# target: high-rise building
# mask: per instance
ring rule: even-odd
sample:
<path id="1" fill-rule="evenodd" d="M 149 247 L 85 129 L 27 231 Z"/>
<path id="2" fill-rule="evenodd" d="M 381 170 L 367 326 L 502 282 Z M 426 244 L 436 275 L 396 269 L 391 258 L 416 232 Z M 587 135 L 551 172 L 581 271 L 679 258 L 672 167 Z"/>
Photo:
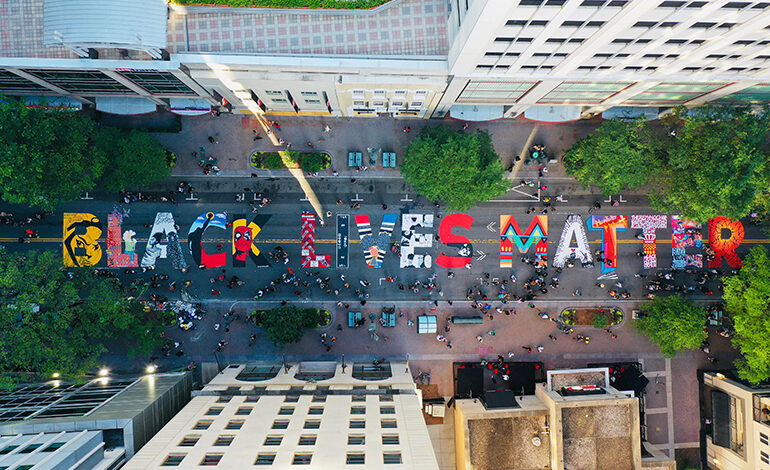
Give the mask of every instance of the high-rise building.
<path id="1" fill-rule="evenodd" d="M 566 121 L 605 112 L 607 116 L 654 116 L 674 106 L 716 103 L 763 104 L 770 101 L 770 79 L 766 47 L 770 42 L 770 1 L 555 0 L 395 0 L 370 10 L 253 9 L 166 5 L 165 0 L 103 1 L 96 4 L 83 0 L 0 0 L 3 33 L 0 37 L 0 94 L 25 97 L 33 106 L 45 97 L 51 106 L 88 105 L 107 112 L 138 115 L 161 106 L 181 114 L 205 113 L 213 106 L 244 113 L 333 116 L 453 117 L 469 120 L 487 120 L 521 115 L 534 120 Z"/>
<path id="2" fill-rule="evenodd" d="M 703 377 L 701 395 L 707 430 L 706 439 L 706 454 L 708 468 L 729 470 L 770 470 L 770 385 L 753 387 L 718 372 L 704 372 Z"/>
<path id="3" fill-rule="evenodd" d="M 165 373 L 133 377 L 101 377 L 82 384 L 70 383 L 54 380 L 44 383 L 23 385 L 0 393 L 0 469 L 58 470 L 105 470 L 118 468 L 140 448 L 173 416 L 189 401 L 192 379 L 190 373 Z"/>
<path id="4" fill-rule="evenodd" d="M 345 468 L 439 470 L 421 409 L 422 401 L 406 362 L 374 362 L 345 364 L 334 362 L 301 362 L 296 364 L 262 363 L 229 366 L 216 376 L 147 444 L 123 468 L 127 470 L 143 470 L 171 466 L 194 468 L 210 465 L 228 469 L 257 465 L 287 468 L 297 465 L 308 465 L 312 468 Z"/>

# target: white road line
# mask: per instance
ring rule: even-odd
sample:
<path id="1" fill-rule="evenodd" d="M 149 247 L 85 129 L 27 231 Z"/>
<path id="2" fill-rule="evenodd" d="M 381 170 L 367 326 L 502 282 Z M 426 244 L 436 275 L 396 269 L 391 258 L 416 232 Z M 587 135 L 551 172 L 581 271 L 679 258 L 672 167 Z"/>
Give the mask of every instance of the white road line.
<path id="1" fill-rule="evenodd" d="M 360 202 L 361 202 L 364 200 L 360 198 L 359 199 L 359 195 L 360 194 L 356 193 L 356 197 L 355 199 L 351 199 L 351 201 Z"/>
<path id="2" fill-rule="evenodd" d="M 672 377 L 671 374 L 671 361 L 670 357 L 665 359 L 666 382 L 665 386 L 666 390 L 666 397 L 668 413 L 667 412 L 668 435 L 668 439 L 669 457 L 673 458 L 675 453 L 674 452 L 675 448 L 673 443 L 674 439 L 673 405 Z"/>
<path id="3" fill-rule="evenodd" d="M 408 194 L 409 193 L 405 194 L 403 199 L 399 200 L 402 202 L 412 202 L 413 200 L 414 199 L 409 199 Z"/>

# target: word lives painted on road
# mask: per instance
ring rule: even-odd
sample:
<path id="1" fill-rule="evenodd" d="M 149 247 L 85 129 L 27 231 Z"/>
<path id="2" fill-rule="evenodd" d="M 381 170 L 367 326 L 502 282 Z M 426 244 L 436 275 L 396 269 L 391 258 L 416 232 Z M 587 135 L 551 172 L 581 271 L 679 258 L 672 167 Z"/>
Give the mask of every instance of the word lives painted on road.
<path id="1" fill-rule="evenodd" d="M 665 215 L 631 215 L 631 228 L 636 229 L 641 229 L 643 236 L 643 268 L 657 268 L 657 254 L 656 250 L 657 234 L 656 229 L 663 229 L 667 227 L 667 219 Z"/>
<path id="2" fill-rule="evenodd" d="M 301 233 L 301 259 L 302 267 L 309 268 L 330 268 L 330 255 L 316 255 L 315 249 L 316 216 L 312 214 L 303 214 L 301 218 L 302 222 Z"/>
<path id="3" fill-rule="evenodd" d="M 518 224 L 513 215 L 500 215 L 500 268 L 513 268 L 513 247 L 515 246 L 520 254 L 525 254 L 534 244 L 535 250 L 535 260 L 538 265 L 547 265 L 547 255 L 548 217 L 545 215 L 536 215 L 523 233 Z"/>
<path id="4" fill-rule="evenodd" d="M 398 218 L 398 214 L 392 213 L 384 214 L 379 231 L 376 238 L 373 235 L 369 215 L 354 215 L 364 255 L 366 265 L 370 268 L 381 268 L 384 260 L 385 254 L 389 249 L 391 236 Z"/>
<path id="5" fill-rule="evenodd" d="M 104 232 L 103 220 L 91 213 L 65 213 L 63 217 L 63 264 L 68 267 L 97 266 L 104 258 L 108 267 L 155 267 L 159 260 L 168 260 L 174 269 L 187 269 L 187 264 L 178 233 L 180 229 L 170 212 L 157 212 L 143 253 L 137 253 L 138 238 L 135 230 L 123 230 L 128 214 L 114 211 L 106 217 L 106 257 L 100 240 Z M 657 268 L 656 240 L 658 230 L 666 229 L 669 219 L 667 215 L 615 215 L 591 216 L 585 223 L 579 214 L 567 215 L 551 264 L 555 267 L 579 264 L 586 269 L 594 267 L 594 257 L 588 242 L 588 230 L 600 233 L 600 279 L 617 277 L 619 234 L 630 228 L 642 230 L 644 268 Z M 236 215 L 230 224 L 226 213 L 209 211 L 195 218 L 187 231 L 188 252 L 194 263 L 203 268 L 220 268 L 230 263 L 235 268 L 272 266 L 256 243 L 272 216 L 263 214 L 252 216 Z M 448 214 L 442 217 L 437 236 L 434 232 L 434 214 L 401 214 L 401 228 L 399 266 L 403 268 L 430 268 L 434 265 L 450 269 L 470 266 L 474 255 L 472 241 L 461 233 L 471 231 L 475 219 L 464 213 Z M 534 254 L 535 264 L 548 265 L 548 216 L 537 215 L 520 225 L 515 215 L 500 215 L 499 264 L 501 268 L 514 268 L 514 256 Z M 369 215 L 357 214 L 355 218 L 365 265 L 370 268 L 382 268 L 391 244 L 399 214 L 389 213 L 384 215 L 375 236 Z M 672 241 L 672 268 L 703 267 L 703 238 L 700 225 L 674 214 L 670 217 Z M 741 266 L 741 259 L 735 252 L 745 238 L 743 223 L 719 216 L 708 222 L 709 244 L 713 252 L 708 265 L 712 268 L 721 267 L 723 258 L 731 268 Z M 300 258 L 302 268 L 331 268 L 331 255 L 316 252 L 317 218 L 315 214 L 304 214 L 299 218 L 301 239 Z M 336 268 L 349 268 L 349 215 L 338 214 L 336 229 Z M 435 261 L 433 253 L 433 240 L 441 241 Z M 323 243 L 335 242 L 324 238 Z"/>

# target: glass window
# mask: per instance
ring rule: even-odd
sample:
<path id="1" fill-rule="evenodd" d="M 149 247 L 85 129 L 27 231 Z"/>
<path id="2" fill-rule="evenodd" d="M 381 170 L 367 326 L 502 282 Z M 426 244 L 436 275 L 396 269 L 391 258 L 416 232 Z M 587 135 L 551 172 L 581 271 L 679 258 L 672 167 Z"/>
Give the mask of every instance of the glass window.
<path id="1" fill-rule="evenodd" d="M 326 402 L 326 395 L 314 395 L 312 399 L 312 402 Z"/>
<path id="2" fill-rule="evenodd" d="M 352 398 L 352 402 L 364 402 L 366 401 L 366 397 L 363 395 L 353 395 Z"/>
<path id="3" fill-rule="evenodd" d="M 66 444 L 63 442 L 56 442 L 51 444 L 42 450 L 42 452 L 52 452 L 64 446 Z"/>
<path id="4" fill-rule="evenodd" d="M 257 458 L 255 462 L 255 465 L 272 465 L 275 459 L 276 455 L 275 453 L 259 453 Z"/>
<path id="5" fill-rule="evenodd" d="M 382 444 L 385 445 L 398 445 L 399 443 L 399 435 L 397 434 L 383 434 L 382 437 Z"/>
<path id="6" fill-rule="evenodd" d="M 400 464 L 402 463 L 402 459 L 401 454 L 400 452 L 384 452 L 383 455 L 383 460 L 384 464 Z"/>
<path id="7" fill-rule="evenodd" d="M 232 442 L 235 436 L 231 435 L 219 435 L 214 443 L 214 446 L 229 446 Z"/>
<path id="8" fill-rule="evenodd" d="M 232 397 L 228 396 L 219 396 L 217 400 L 217 403 L 229 403 Z"/>
<path id="9" fill-rule="evenodd" d="M 258 402 L 260 397 L 258 396 L 247 396 L 245 400 L 245 403 L 254 403 Z"/>
<path id="10" fill-rule="evenodd" d="M 206 415 L 213 416 L 215 416 L 220 415 L 223 409 L 222 407 L 211 407 L 206 413 Z"/>
<path id="11" fill-rule="evenodd" d="M 186 435 L 178 445 L 179 446 L 193 446 L 197 443 L 200 438 L 200 435 Z"/>
<path id="12" fill-rule="evenodd" d="M 221 460 L 223 456 L 223 454 L 206 454 L 200 464 L 202 466 L 217 466 L 218 464 Z"/>
<path id="13" fill-rule="evenodd" d="M 266 94 L 270 96 L 283 96 L 283 92 L 278 90 L 266 90 Z"/>
<path id="14" fill-rule="evenodd" d="M 311 415 L 322 415 L 324 411 L 324 407 L 320 406 L 311 406 L 309 409 L 308 414 Z"/>
<path id="15" fill-rule="evenodd" d="M 208 420 L 201 420 L 196 423 L 196 424 L 193 428 L 193 429 L 198 430 L 207 430 L 213 422 L 214 421 Z"/>
<path id="16" fill-rule="evenodd" d="M 379 397 L 379 401 L 382 402 L 393 402 L 393 395 L 387 394 L 385 395 L 380 395 Z"/>
<path id="17" fill-rule="evenodd" d="M 278 414 L 281 415 L 292 415 L 294 412 L 295 408 L 293 407 L 281 407 Z"/>
<path id="18" fill-rule="evenodd" d="M 166 457 L 166 458 L 161 465 L 164 466 L 179 466 L 186 455 L 187 454 L 171 454 Z"/>
<path id="19" fill-rule="evenodd" d="M 313 91 L 301 91 L 301 96 L 306 96 L 310 97 L 317 96 L 318 94 L 317 92 Z"/>
<path id="20" fill-rule="evenodd" d="M 285 396 L 284 402 L 293 403 L 295 403 L 299 401 L 299 396 L 295 395 L 289 395 Z"/>
<path id="21" fill-rule="evenodd" d="M 350 434 L 352 435 L 348 435 L 348 439 L 347 444 L 350 445 L 364 445 L 365 443 L 365 435 L 359 434 Z"/>
<path id="22" fill-rule="evenodd" d="M 349 421 L 349 428 L 352 429 L 361 429 L 365 428 L 365 420 L 358 419 L 354 419 Z"/>
<path id="23" fill-rule="evenodd" d="M 272 425 L 272 429 L 287 429 L 289 424 L 289 420 L 275 420 Z"/>
<path id="24" fill-rule="evenodd" d="M 316 443 L 317 436 L 315 435 L 302 435 L 299 440 L 298 445 L 315 445 Z"/>
<path id="25" fill-rule="evenodd" d="M 381 422 L 381 428 L 386 429 L 393 428 L 397 428 L 397 421 L 393 419 L 382 419 Z"/>
<path id="26" fill-rule="evenodd" d="M 305 429 L 319 429 L 321 421 L 319 420 L 306 420 L 303 427 Z"/>
<path id="27" fill-rule="evenodd" d="M 238 415 L 249 415 L 253 409 L 252 407 L 239 407 L 235 414 Z"/>
<path id="28" fill-rule="evenodd" d="M 366 408 L 362 406 L 352 406 L 350 412 L 351 414 L 356 415 L 360 415 L 365 414 L 366 410 Z"/>
<path id="29" fill-rule="evenodd" d="M 309 465 L 311 462 L 312 458 L 312 454 L 306 453 L 297 453 L 299 454 L 295 454 L 292 463 L 294 465 Z"/>
<path id="30" fill-rule="evenodd" d="M 240 430 L 243 425 L 244 421 L 242 420 L 231 420 L 225 428 L 225 429 L 230 430 Z"/>
<path id="31" fill-rule="evenodd" d="M 264 441 L 264 445 L 269 446 L 277 446 L 281 444 L 283 436 L 281 435 L 268 435 Z"/>
<path id="32" fill-rule="evenodd" d="M 361 452 L 348 452 L 346 455 L 346 464 L 365 464 L 365 454 Z"/>
<path id="33" fill-rule="evenodd" d="M 380 414 L 395 414 L 395 409 L 394 407 L 384 406 L 382 407 L 380 407 Z"/>

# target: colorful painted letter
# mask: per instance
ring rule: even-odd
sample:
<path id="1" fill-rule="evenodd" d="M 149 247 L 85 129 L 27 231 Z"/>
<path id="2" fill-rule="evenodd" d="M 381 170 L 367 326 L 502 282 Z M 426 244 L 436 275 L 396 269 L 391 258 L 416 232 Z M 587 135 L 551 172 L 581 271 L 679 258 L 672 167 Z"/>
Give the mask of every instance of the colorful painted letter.
<path id="1" fill-rule="evenodd" d="M 459 268 L 464 267 L 473 261 L 473 247 L 468 238 L 458 235 L 452 234 L 452 228 L 458 226 L 469 230 L 472 226 L 474 218 L 467 214 L 457 213 L 447 215 L 443 218 L 439 227 L 439 237 L 441 242 L 458 250 L 458 256 L 454 256 L 446 255 L 442 252 L 436 260 L 436 264 L 445 268 Z"/>
<path id="2" fill-rule="evenodd" d="M 416 248 L 431 248 L 433 243 L 433 238 L 432 234 L 420 233 L 415 232 L 419 228 L 424 228 L 433 229 L 433 214 L 404 214 L 402 217 L 402 233 L 401 246 L 400 267 L 413 267 L 418 268 L 425 267 L 430 268 L 432 264 L 432 259 L 430 254 L 418 254 L 414 252 Z"/>
<path id="3" fill-rule="evenodd" d="M 141 261 L 141 267 L 155 267 L 158 258 L 170 258 L 172 265 L 175 269 L 186 269 L 187 265 L 184 259 L 178 234 L 175 227 L 175 222 L 173 216 L 170 212 L 158 212 L 156 216 L 147 245 L 145 253 Z M 167 238 L 167 245 L 161 244 L 164 234 Z"/>
<path id="4" fill-rule="evenodd" d="M 627 216 L 623 215 L 609 215 L 607 216 L 592 216 L 589 221 L 590 225 L 589 230 L 602 230 L 602 249 L 604 252 L 604 261 L 601 266 L 601 272 L 604 274 L 615 272 L 617 265 L 617 231 L 624 231 L 628 226 Z"/>
<path id="5" fill-rule="evenodd" d="M 91 213 L 63 213 L 63 265 L 70 267 L 80 267 L 95 266 L 102 259 L 102 246 L 97 241 L 103 232 L 99 219 Z"/>
<path id="6" fill-rule="evenodd" d="M 715 257 L 709 263 L 709 268 L 719 268 L 722 264 L 722 257 L 724 257 L 730 267 L 736 268 L 742 265 L 741 260 L 735 252 L 736 248 L 740 245 L 744 238 L 745 234 L 743 224 L 739 221 L 733 221 L 728 218 L 720 216 L 709 220 L 709 244 L 715 253 Z M 729 237 L 723 238 L 724 231 L 730 231 Z"/>
<path id="7" fill-rule="evenodd" d="M 671 219 L 672 243 L 672 268 L 677 269 L 683 269 L 687 267 L 702 267 L 702 254 L 686 254 L 686 248 L 691 247 L 702 248 L 702 242 L 701 225 L 689 220 L 683 219 L 679 216 L 672 214 Z"/>
<path id="8" fill-rule="evenodd" d="M 122 213 L 115 211 L 108 215 L 107 250 L 107 263 L 108 267 L 138 267 L 138 259 L 135 250 L 136 241 L 134 237 L 136 232 L 129 230 L 122 234 Z M 123 252 L 122 247 L 123 240 L 126 243 L 125 252 Z"/>
<path id="9" fill-rule="evenodd" d="M 535 258 L 538 264 L 543 265 L 547 265 L 547 255 L 548 217 L 545 215 L 536 215 L 523 234 L 513 215 L 500 215 L 500 268 L 511 268 L 513 265 L 513 247 L 516 246 L 520 254 L 525 254 L 533 244 L 535 247 Z"/>
<path id="10" fill-rule="evenodd" d="M 257 236 L 270 218 L 270 215 L 256 215 L 251 222 L 247 222 L 246 216 L 240 215 L 233 222 L 232 247 L 233 263 L 233 267 L 246 267 L 246 258 L 250 258 L 257 267 L 267 267 L 271 266 L 266 257 L 262 255 L 259 249 L 254 243 Z"/>
<path id="11" fill-rule="evenodd" d="M 554 256 L 553 266 L 558 267 L 563 267 L 569 259 L 576 259 L 581 261 L 582 267 L 587 268 L 593 267 L 593 260 L 588 243 L 586 229 L 581 216 L 573 214 L 568 216 L 563 227 L 561 237 L 558 243 L 557 250 Z M 577 247 L 570 247 L 573 236 L 576 238 Z"/>
<path id="12" fill-rule="evenodd" d="M 643 268 L 657 268 L 656 243 L 656 229 L 667 228 L 667 217 L 664 215 L 631 215 L 631 228 L 638 229 L 642 229 L 644 238 L 643 245 L 643 251 L 644 255 L 643 262 Z"/>
<path id="13" fill-rule="evenodd" d="M 221 267 L 226 265 L 226 254 L 224 251 L 220 253 L 212 254 L 207 253 L 203 247 L 203 236 L 206 229 L 210 226 L 226 230 L 226 213 L 207 212 L 198 216 L 191 226 L 188 233 L 188 243 L 194 262 L 207 268 L 214 268 Z"/>
<path id="14" fill-rule="evenodd" d="M 384 214 L 382 224 L 380 230 L 376 239 L 373 237 L 369 215 L 354 215 L 358 229 L 359 235 L 364 253 L 366 265 L 370 268 L 381 268 L 383 263 L 385 254 L 389 248 L 392 233 L 399 214 L 388 213 Z"/>
<path id="15" fill-rule="evenodd" d="M 330 255 L 315 255 L 315 228 L 316 216 L 312 214 L 303 214 L 301 218 L 302 222 L 302 227 L 301 231 L 302 235 L 301 255 L 302 267 L 319 268 L 330 268 Z"/>

